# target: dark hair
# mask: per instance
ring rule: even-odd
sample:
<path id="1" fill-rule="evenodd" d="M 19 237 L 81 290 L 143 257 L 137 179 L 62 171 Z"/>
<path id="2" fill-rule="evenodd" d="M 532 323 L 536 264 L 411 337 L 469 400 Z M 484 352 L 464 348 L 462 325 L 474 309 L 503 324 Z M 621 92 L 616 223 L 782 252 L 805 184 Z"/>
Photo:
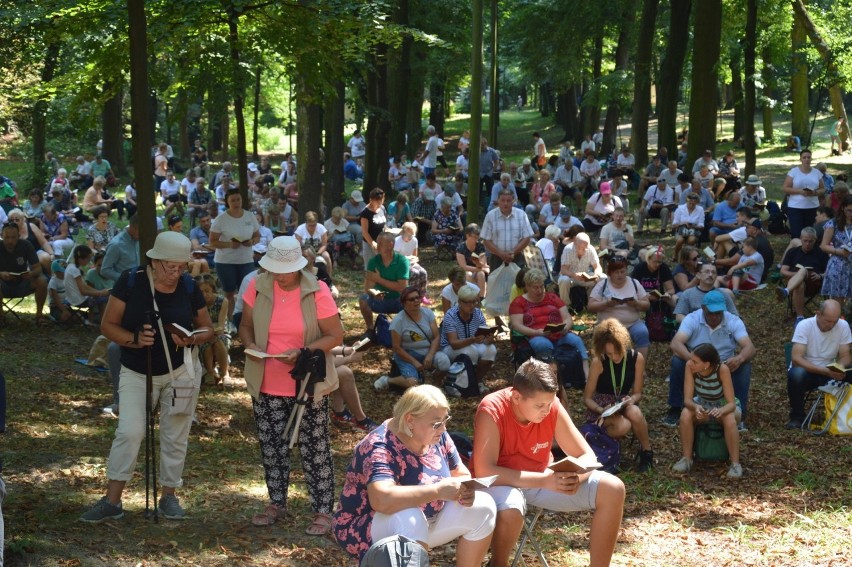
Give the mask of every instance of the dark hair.
<path id="1" fill-rule="evenodd" d="M 91 210 L 91 214 L 94 219 L 97 219 L 101 214 L 105 214 L 109 215 L 111 208 L 104 206 L 98 206 Z"/>
<path id="2" fill-rule="evenodd" d="M 711 367 L 718 368 L 720 361 L 719 353 L 711 343 L 703 343 L 693 348 L 692 354 L 696 355 L 702 361 L 710 363 Z"/>
<path id="3" fill-rule="evenodd" d="M 821 213 L 825 215 L 829 219 L 833 219 L 835 215 L 834 209 L 828 206 L 821 206 L 816 209 L 816 213 Z"/>
<path id="4" fill-rule="evenodd" d="M 529 269 L 530 268 L 524 267 L 517 272 L 514 283 L 520 289 L 525 289 L 525 283 L 524 279 Z"/>
<path id="5" fill-rule="evenodd" d="M 12 229 L 17 232 L 20 233 L 20 228 L 16 222 L 12 221 L 6 221 L 2 226 L 2 230 L 8 229 Z"/>
<path id="6" fill-rule="evenodd" d="M 525 397 L 534 395 L 540 392 L 551 393 L 556 393 L 558 390 L 558 383 L 554 369 L 551 364 L 532 358 L 522 364 L 516 372 L 513 378 L 513 388 Z"/>
<path id="7" fill-rule="evenodd" d="M 617 270 L 623 269 L 627 268 L 629 263 L 626 258 L 614 257 L 608 261 L 606 271 L 608 275 Z"/>
<path id="8" fill-rule="evenodd" d="M 852 206 L 852 196 L 848 196 L 841 202 L 841 209 L 835 217 L 833 221 L 836 229 L 841 230 L 845 230 L 847 225 L 846 221 L 845 208 Z"/>
<path id="9" fill-rule="evenodd" d="M 425 179 L 430 180 L 436 180 L 436 176 L 435 173 L 430 171 L 430 172 L 425 175 Z"/>
<path id="10" fill-rule="evenodd" d="M 168 217 L 167 221 L 168 225 L 170 228 L 177 224 L 177 223 L 182 222 L 182 216 L 180 215 L 172 215 Z"/>
<path id="11" fill-rule="evenodd" d="M 74 248 L 73 255 L 73 260 L 76 265 L 78 260 L 89 258 L 93 255 L 92 249 L 86 245 L 79 245 Z"/>
<path id="12" fill-rule="evenodd" d="M 677 180 L 681 182 L 688 182 L 691 180 L 689 174 L 688 176 L 686 173 L 682 173 L 678 175 Z"/>
<path id="13" fill-rule="evenodd" d="M 383 199 L 385 194 L 383 190 L 380 188 L 375 188 L 369 192 L 369 199 L 372 200 L 379 199 Z"/>

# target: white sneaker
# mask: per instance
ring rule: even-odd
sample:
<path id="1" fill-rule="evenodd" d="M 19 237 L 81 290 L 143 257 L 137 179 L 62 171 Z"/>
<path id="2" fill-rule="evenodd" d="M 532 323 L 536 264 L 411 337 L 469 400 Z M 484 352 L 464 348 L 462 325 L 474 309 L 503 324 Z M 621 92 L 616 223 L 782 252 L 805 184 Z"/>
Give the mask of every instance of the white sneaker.
<path id="1" fill-rule="evenodd" d="M 693 461 L 684 457 L 683 457 L 672 466 L 672 470 L 679 473 L 688 473 L 691 469 L 693 465 Z"/>
<path id="2" fill-rule="evenodd" d="M 727 473 L 727 478 L 738 479 L 743 477 L 743 471 L 740 463 L 732 463 Z"/>
<path id="3" fill-rule="evenodd" d="M 390 377 L 386 375 L 382 375 L 381 377 L 377 379 L 374 383 L 374 387 L 377 391 L 381 391 L 389 389 L 389 381 Z"/>

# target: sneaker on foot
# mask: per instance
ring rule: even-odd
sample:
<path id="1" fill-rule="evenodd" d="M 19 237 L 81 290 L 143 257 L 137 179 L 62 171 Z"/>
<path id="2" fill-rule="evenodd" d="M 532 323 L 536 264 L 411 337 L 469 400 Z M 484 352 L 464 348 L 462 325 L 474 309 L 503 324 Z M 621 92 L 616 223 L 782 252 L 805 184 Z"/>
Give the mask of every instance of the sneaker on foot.
<path id="1" fill-rule="evenodd" d="M 163 495 L 160 499 L 158 507 L 159 513 L 166 518 L 172 520 L 182 520 L 185 516 L 185 512 L 180 505 L 177 497 L 174 494 L 168 493 Z"/>
<path id="2" fill-rule="evenodd" d="M 678 427 L 680 419 L 681 409 L 679 408 L 670 407 L 665 417 L 663 418 L 662 423 L 664 426 L 671 427 Z"/>
<path id="3" fill-rule="evenodd" d="M 344 412 L 337 412 L 333 411 L 331 417 L 331 422 L 336 426 L 343 429 L 348 429 L 354 427 L 355 422 L 354 418 L 348 410 L 344 409 Z"/>
<path id="4" fill-rule="evenodd" d="M 728 471 L 726 476 L 729 478 L 738 479 L 743 476 L 743 471 L 741 465 L 738 463 L 732 463 Z"/>
<path id="5" fill-rule="evenodd" d="M 368 417 L 366 417 L 362 420 L 354 421 L 353 426 L 365 432 L 370 432 L 377 428 L 380 425 Z"/>
<path id="6" fill-rule="evenodd" d="M 636 467 L 636 471 L 642 473 L 646 472 L 654 467 L 653 460 L 653 451 L 649 450 L 640 450 L 637 455 L 637 459 L 638 463 Z"/>
<path id="7" fill-rule="evenodd" d="M 747 426 L 741 421 L 738 425 L 738 431 L 742 433 L 743 432 L 748 432 Z"/>
<path id="8" fill-rule="evenodd" d="M 791 418 L 786 425 L 787 430 L 788 429 L 801 429 L 803 424 L 801 419 L 795 418 Z"/>
<path id="9" fill-rule="evenodd" d="M 462 398 L 461 393 L 455 386 L 451 385 L 447 385 L 443 388 L 447 396 L 458 398 Z"/>
<path id="10" fill-rule="evenodd" d="M 377 391 L 381 391 L 389 389 L 389 376 L 383 375 L 374 382 L 374 387 Z"/>
<path id="11" fill-rule="evenodd" d="M 693 465 L 693 461 L 685 457 L 683 457 L 672 466 L 672 470 L 676 472 L 683 473 L 687 473 L 691 470 Z"/>
<path id="12" fill-rule="evenodd" d="M 124 514 L 121 503 L 117 505 L 111 504 L 105 495 L 89 510 L 79 518 L 80 521 L 88 523 L 100 523 L 109 520 L 122 518 Z"/>
<path id="13" fill-rule="evenodd" d="M 778 286 L 775 290 L 776 298 L 778 302 L 783 301 L 787 299 L 789 292 L 786 288 L 782 286 Z"/>

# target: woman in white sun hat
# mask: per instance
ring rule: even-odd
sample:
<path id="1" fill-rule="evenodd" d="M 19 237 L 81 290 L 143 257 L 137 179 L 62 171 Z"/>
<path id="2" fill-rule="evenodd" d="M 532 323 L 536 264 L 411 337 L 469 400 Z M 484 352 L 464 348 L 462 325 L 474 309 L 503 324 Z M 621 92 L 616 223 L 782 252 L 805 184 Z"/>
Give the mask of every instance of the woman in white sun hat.
<path id="1" fill-rule="evenodd" d="M 328 404 L 326 395 L 336 388 L 337 378 L 330 350 L 342 344 L 343 330 L 337 307 L 327 286 L 306 269 L 307 262 L 296 237 L 280 236 L 272 240 L 259 265 L 267 271 L 251 282 L 243 296 L 244 304 L 239 333 L 246 350 L 245 375 L 248 390 L 251 395 L 270 501 L 263 511 L 253 516 L 252 523 L 257 526 L 271 526 L 286 512 L 289 480 L 291 466 L 288 442 L 282 440 L 291 413 L 296 411 L 297 384 L 290 374 L 302 349 L 319 350 L 326 352 L 326 379 L 315 385 L 313 398 L 306 404 L 298 433 L 299 448 L 314 516 L 306 531 L 310 535 L 324 535 L 330 530 L 334 490 L 334 470 L 328 428 Z M 278 356 L 265 358 L 251 355 L 250 350 Z"/>
<path id="2" fill-rule="evenodd" d="M 203 295 L 186 271 L 191 249 L 190 239 L 180 233 L 169 231 L 158 234 L 154 247 L 145 253 L 150 260 L 147 268 L 132 268 L 123 272 L 114 285 L 101 321 L 101 333 L 121 347 L 121 364 L 119 388 L 121 412 L 107 467 L 108 486 L 106 495 L 79 519 L 84 522 L 95 523 L 123 517 L 121 496 L 126 483 L 133 475 L 141 442 L 145 435 L 146 417 L 146 375 L 150 359 L 153 388 L 153 406 L 160 402 L 159 448 L 159 479 L 162 489 L 158 507 L 160 514 L 169 519 L 183 519 L 184 513 L 174 492 L 181 486 L 189 434 L 201 379 L 201 370 L 195 346 L 214 339 L 213 327 Z M 187 337 L 175 332 L 165 332 L 163 326 L 170 323 L 205 332 Z M 189 396 L 174 395 L 180 391 L 189 391 Z M 151 316 L 153 312 L 159 313 L 158 319 Z"/>

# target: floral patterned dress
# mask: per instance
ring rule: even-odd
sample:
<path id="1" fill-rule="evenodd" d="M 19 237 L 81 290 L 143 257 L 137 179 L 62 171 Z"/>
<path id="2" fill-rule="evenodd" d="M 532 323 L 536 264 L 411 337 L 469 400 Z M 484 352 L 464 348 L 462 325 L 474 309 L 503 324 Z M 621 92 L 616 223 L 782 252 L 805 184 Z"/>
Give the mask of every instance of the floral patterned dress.
<path id="1" fill-rule="evenodd" d="M 833 254 L 829 259 L 824 276 L 821 293 L 825 296 L 834 297 L 843 297 L 848 298 L 852 297 L 852 256 L 845 258 Z M 846 226 L 845 230 L 837 229 L 834 220 L 830 220 L 824 225 L 826 230 L 830 228 L 835 229 L 831 245 L 836 248 L 843 248 L 852 249 L 852 226 Z M 838 214 L 843 214 L 843 210 Z"/>
<path id="2" fill-rule="evenodd" d="M 372 544 L 371 529 L 372 520 L 375 513 L 369 503 L 367 488 L 369 484 L 377 481 L 390 480 L 398 485 L 409 486 L 434 484 L 449 476 L 460 464 L 460 457 L 448 433 L 444 432 L 439 442 L 435 445 L 430 446 L 426 454 L 420 456 L 409 450 L 397 436 L 388 429 L 389 419 L 367 436 L 356 446 L 352 460 L 347 470 L 339 504 L 333 518 L 333 532 L 339 544 L 350 555 L 360 560 Z M 434 518 L 444 507 L 444 500 L 434 500 L 419 507 L 428 519 Z"/>
<path id="3" fill-rule="evenodd" d="M 449 213 L 445 215 L 440 209 L 435 213 L 434 218 L 438 229 L 445 229 L 459 226 L 459 217 L 456 211 L 451 209 Z M 434 243 L 436 248 L 445 245 L 449 245 L 454 251 L 463 238 L 463 233 L 460 231 L 455 233 L 443 234 L 433 233 Z"/>

